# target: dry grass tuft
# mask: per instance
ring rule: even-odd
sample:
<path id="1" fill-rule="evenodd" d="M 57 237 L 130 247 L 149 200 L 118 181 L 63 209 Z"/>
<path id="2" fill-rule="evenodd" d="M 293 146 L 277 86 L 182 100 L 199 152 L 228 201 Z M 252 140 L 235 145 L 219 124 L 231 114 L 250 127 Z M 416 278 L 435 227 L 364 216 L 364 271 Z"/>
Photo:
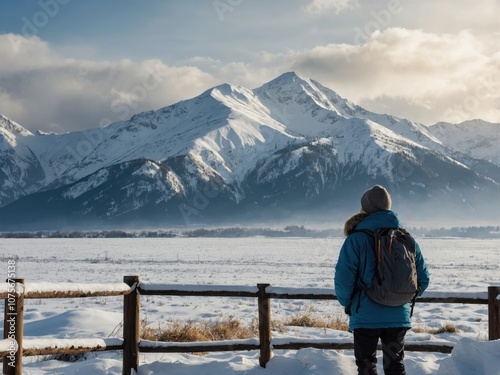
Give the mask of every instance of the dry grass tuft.
<path id="1" fill-rule="evenodd" d="M 414 327 L 412 330 L 417 333 L 428 333 L 432 334 L 453 333 L 457 333 L 461 331 L 456 327 L 456 326 L 449 322 L 447 322 L 442 326 L 438 328 L 430 328 L 426 326 L 422 326 Z"/>
<path id="2" fill-rule="evenodd" d="M 199 321 L 191 320 L 183 322 L 181 321 L 175 321 L 167 322 L 164 326 L 160 325 L 156 328 L 147 326 L 147 322 L 143 320 L 141 328 L 141 338 L 152 341 L 183 342 L 218 341 L 240 339 L 245 339 L 258 337 L 258 323 L 255 318 L 247 327 L 234 317 L 231 316 L 225 319 L 213 321 Z M 325 329 L 328 328 L 340 330 L 348 330 L 347 322 L 343 322 L 338 319 L 322 319 L 314 317 L 308 314 L 302 314 L 287 318 L 284 321 L 272 320 L 270 328 L 274 331 L 284 332 L 286 326 L 316 327 Z"/>
<path id="3" fill-rule="evenodd" d="M 157 328 L 148 327 L 143 323 L 141 331 L 141 338 L 148 340 L 155 341 L 183 342 L 206 341 L 216 341 L 236 339 L 244 339 L 254 337 L 259 334 L 254 326 L 244 327 L 241 322 L 232 317 L 228 317 L 226 320 L 208 321 L 207 322 L 190 320 L 185 322 L 177 321 L 169 322 L 165 328 L 160 326 Z"/>
<path id="4" fill-rule="evenodd" d="M 287 318 L 284 323 L 285 326 L 315 327 L 316 328 L 341 330 L 346 331 L 348 330 L 348 323 L 337 318 L 324 319 L 312 316 L 309 314 L 302 314 Z"/>
<path id="5" fill-rule="evenodd" d="M 435 330 L 434 334 L 449 333 L 457 333 L 461 331 L 456 327 L 456 326 L 451 323 L 448 322 L 443 326 Z"/>

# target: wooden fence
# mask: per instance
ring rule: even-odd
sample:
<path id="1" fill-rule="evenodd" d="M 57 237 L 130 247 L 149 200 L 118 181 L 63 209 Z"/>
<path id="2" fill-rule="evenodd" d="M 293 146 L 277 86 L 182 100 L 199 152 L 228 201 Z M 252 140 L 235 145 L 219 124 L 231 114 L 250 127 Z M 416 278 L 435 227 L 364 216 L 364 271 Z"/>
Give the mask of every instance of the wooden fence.
<path id="1" fill-rule="evenodd" d="M 175 285 L 140 283 L 139 276 L 126 276 L 123 283 L 109 284 L 38 283 L 34 284 L 25 284 L 23 279 L 9 280 L 7 284 L 0 286 L 0 298 L 5 299 L 4 323 L 4 340 L 0 342 L 0 357 L 3 357 L 3 374 L 22 374 L 22 356 L 29 356 L 59 354 L 71 354 L 100 351 L 123 350 L 123 374 L 129 375 L 138 368 L 140 351 L 153 353 L 236 351 L 260 350 L 259 363 L 264 368 L 271 357 L 272 349 L 290 349 L 295 350 L 308 347 L 326 349 L 353 349 L 352 341 L 334 340 L 271 339 L 271 326 L 270 299 L 283 299 L 336 300 L 333 290 L 325 289 L 272 287 L 268 284 L 259 284 L 255 287 L 203 285 Z M 140 295 L 190 296 L 209 297 L 239 297 L 258 298 L 258 319 L 259 339 L 187 343 L 160 342 L 140 340 Z M 112 338 L 102 339 L 51 339 L 23 340 L 24 299 L 97 297 L 95 296 L 124 296 L 123 315 L 123 339 Z M 439 303 L 488 304 L 489 340 L 500 339 L 500 286 L 490 286 L 487 293 L 463 293 L 429 292 L 416 302 Z M 404 349 L 411 351 L 431 351 L 449 353 L 453 348 L 448 344 L 432 343 L 428 344 L 407 342 Z"/>

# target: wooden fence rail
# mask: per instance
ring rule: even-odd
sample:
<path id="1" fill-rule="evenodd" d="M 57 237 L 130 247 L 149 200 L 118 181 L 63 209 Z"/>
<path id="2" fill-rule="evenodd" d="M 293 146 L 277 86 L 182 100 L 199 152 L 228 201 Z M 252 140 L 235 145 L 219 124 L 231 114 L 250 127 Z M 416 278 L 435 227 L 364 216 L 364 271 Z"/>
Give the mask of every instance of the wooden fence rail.
<path id="1" fill-rule="evenodd" d="M 29 356 L 55 354 L 71 354 L 98 351 L 123 350 L 123 374 L 130 375 L 133 369 L 137 371 L 140 352 L 162 353 L 189 352 L 241 351 L 260 350 L 259 363 L 264 368 L 272 355 L 272 350 L 285 349 L 295 350 L 307 347 L 325 349 L 353 349 L 352 340 L 328 339 L 317 340 L 285 339 L 272 339 L 271 330 L 271 299 L 302 299 L 335 300 L 336 296 L 331 289 L 297 288 L 285 288 L 273 287 L 268 284 L 259 284 L 255 287 L 241 286 L 193 285 L 176 285 L 141 283 L 138 276 L 126 276 L 123 283 L 106 284 L 42 283 L 25 284 L 24 279 L 9 280 L 6 284 L 0 286 L 0 298 L 5 300 L 4 317 L 4 340 L 0 340 L 0 357 L 3 357 L 3 374 L 22 374 L 22 356 Z M 205 297 L 239 297 L 258 298 L 258 316 L 259 338 L 252 339 L 209 342 L 183 343 L 149 341 L 140 339 L 140 295 L 196 296 Z M 114 338 L 100 339 L 51 339 L 23 340 L 24 299 L 57 298 L 83 298 L 96 296 L 123 296 L 123 339 Z M 486 293 L 468 293 L 426 292 L 425 297 L 419 298 L 416 302 L 438 303 L 488 304 L 489 340 L 500 340 L 500 286 L 490 286 Z M 434 342 L 426 345 L 420 342 L 405 342 L 405 349 L 409 351 L 431 351 L 449 353 L 452 349 L 449 343 Z"/>

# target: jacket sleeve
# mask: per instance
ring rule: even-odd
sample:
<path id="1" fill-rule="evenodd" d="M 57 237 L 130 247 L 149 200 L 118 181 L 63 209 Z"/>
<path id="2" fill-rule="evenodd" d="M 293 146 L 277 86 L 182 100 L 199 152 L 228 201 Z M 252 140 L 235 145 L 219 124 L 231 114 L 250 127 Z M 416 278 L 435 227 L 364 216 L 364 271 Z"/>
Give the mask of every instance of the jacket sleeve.
<path id="1" fill-rule="evenodd" d="M 415 253 L 416 259 L 417 281 L 421 289 L 419 295 L 422 295 L 429 285 L 430 279 L 429 273 L 424 259 L 421 252 L 419 245 L 416 243 L 416 255 Z"/>
<path id="2" fill-rule="evenodd" d="M 341 249 L 335 269 L 334 283 L 336 296 L 341 305 L 345 307 L 350 305 L 353 293 L 356 283 L 356 279 L 360 262 L 359 257 L 359 252 L 356 240 L 352 234 L 351 236 L 347 237 Z"/>

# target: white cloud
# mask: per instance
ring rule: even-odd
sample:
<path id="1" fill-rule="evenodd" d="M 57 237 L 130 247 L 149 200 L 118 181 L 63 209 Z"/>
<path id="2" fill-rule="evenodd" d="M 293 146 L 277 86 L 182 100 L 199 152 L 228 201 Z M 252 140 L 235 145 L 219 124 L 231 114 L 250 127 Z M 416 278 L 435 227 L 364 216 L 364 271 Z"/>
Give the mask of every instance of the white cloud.
<path id="1" fill-rule="evenodd" d="M 57 59 L 51 51 L 47 42 L 43 41 L 36 37 L 26 38 L 20 35 L 12 34 L 4 34 L 0 36 L 0 55 L 2 59 L 1 74 L 29 70 L 33 68 L 39 68 L 53 65 Z"/>
<path id="2" fill-rule="evenodd" d="M 217 64 L 221 63 L 221 61 L 208 56 L 195 56 L 191 58 L 190 58 L 187 62 L 191 64 Z"/>
<path id="3" fill-rule="evenodd" d="M 12 118 L 31 130 L 68 131 L 99 126 L 105 123 L 129 118 L 134 114 L 145 110 L 156 109 L 197 94 L 219 82 L 211 76 L 194 66 L 169 66 L 158 60 L 146 60 L 138 63 L 125 59 L 116 62 L 79 60 L 63 58 L 53 52 L 48 44 L 37 37 L 26 38 L 18 35 L 0 35 L 0 54 L 2 62 L 0 69 L 0 113 Z"/>
<path id="4" fill-rule="evenodd" d="M 310 0 L 308 5 L 303 8 L 309 13 L 316 16 L 321 15 L 328 13 L 334 12 L 335 14 L 339 14 L 345 10 L 357 8 L 359 5 L 358 0 Z"/>
<path id="5" fill-rule="evenodd" d="M 10 96 L 5 90 L 0 87 L 0 104 L 1 106 L 9 109 L 9 113 L 12 117 L 13 119 L 21 117 L 23 113 L 23 109 L 22 105 L 18 101 L 12 100 Z"/>
<path id="6" fill-rule="evenodd" d="M 437 35 L 415 30 L 392 28 L 382 32 L 376 31 L 365 44 L 359 46 L 334 44 L 321 46 L 289 56 L 289 60 L 293 62 L 294 69 L 318 80 L 348 98 L 375 111 L 386 112 L 426 123 L 448 120 L 456 121 L 477 118 L 500 122 L 500 55 L 493 47 L 491 41 L 478 39 L 470 31 L 464 31 L 454 35 L 450 34 Z"/>
<path id="7" fill-rule="evenodd" d="M 27 38 L 16 36 L 16 50 L 12 46 L 10 35 L 0 35 L 0 71 L 0 113 L 10 117 L 31 130 L 68 131 L 99 126 L 110 121 L 126 119 L 141 111 L 159 108 L 199 94 L 206 89 L 223 82 L 254 88 L 287 71 L 294 70 L 303 75 L 315 79 L 336 91 L 341 95 L 372 111 L 391 114 L 428 124 L 444 120 L 455 122 L 477 118 L 500 123 L 500 53 L 497 49 L 499 34 L 479 37 L 470 30 L 452 34 L 438 34 L 392 27 L 383 31 L 376 31 L 360 45 L 348 44 L 327 44 L 304 50 L 287 50 L 276 53 L 261 51 L 253 61 L 225 62 L 207 56 L 195 57 L 183 66 L 169 66 L 159 60 L 148 60 L 137 62 L 125 59 L 113 62 L 67 59 L 54 53 L 47 43 L 35 37 Z"/>

